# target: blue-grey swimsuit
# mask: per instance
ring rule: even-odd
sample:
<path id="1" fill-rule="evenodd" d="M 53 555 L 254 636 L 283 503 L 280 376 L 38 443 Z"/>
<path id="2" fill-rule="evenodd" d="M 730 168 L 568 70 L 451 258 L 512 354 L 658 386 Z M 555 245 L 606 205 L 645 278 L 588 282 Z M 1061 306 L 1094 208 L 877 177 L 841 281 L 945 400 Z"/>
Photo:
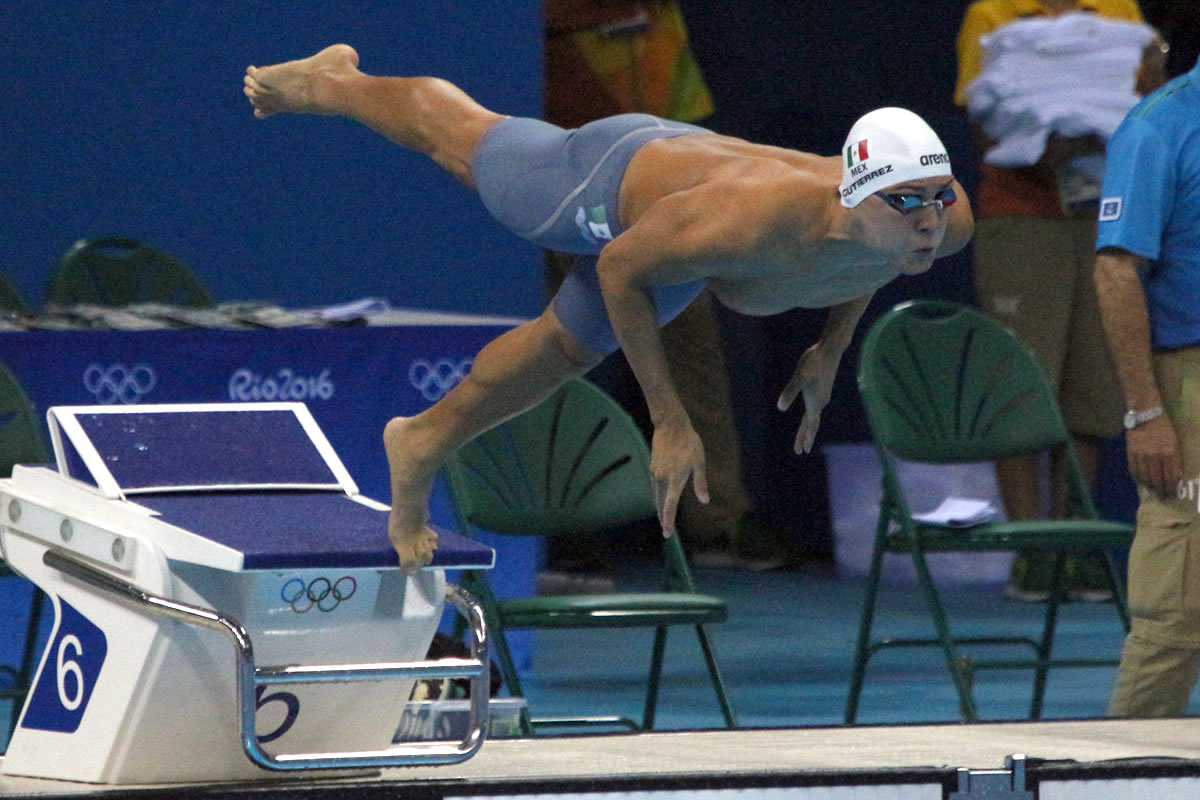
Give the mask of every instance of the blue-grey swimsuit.
<path id="1" fill-rule="evenodd" d="M 609 353 L 619 347 L 601 294 L 596 273 L 597 256 L 606 244 L 624 231 L 619 216 L 618 196 L 624 173 L 634 154 L 649 140 L 709 132 L 703 128 L 643 114 L 621 114 L 568 130 L 531 118 L 507 118 L 493 125 L 479 145 L 472 164 L 472 174 L 480 197 L 491 214 L 512 232 L 542 247 L 581 255 L 552 300 L 553 311 L 562 324 L 585 346 L 598 353 Z M 701 280 L 677 285 L 653 287 L 651 293 L 659 326 L 667 323 L 691 303 L 705 287 Z"/>

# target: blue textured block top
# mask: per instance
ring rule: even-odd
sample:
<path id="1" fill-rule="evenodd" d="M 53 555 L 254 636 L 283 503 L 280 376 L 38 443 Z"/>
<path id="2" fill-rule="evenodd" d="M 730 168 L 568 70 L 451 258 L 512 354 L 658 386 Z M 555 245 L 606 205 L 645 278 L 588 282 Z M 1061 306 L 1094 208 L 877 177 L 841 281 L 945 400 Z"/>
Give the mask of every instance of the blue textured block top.
<path id="1" fill-rule="evenodd" d="M 244 553 L 244 568 L 262 570 L 331 567 L 397 568 L 399 560 L 387 536 L 388 512 L 367 507 L 338 492 L 239 491 L 235 492 L 215 492 L 144 494 L 131 499 L 160 513 L 163 521 Z M 431 566 L 451 569 L 492 567 L 494 559 L 493 549 L 454 532 L 438 528 L 439 543 Z"/>

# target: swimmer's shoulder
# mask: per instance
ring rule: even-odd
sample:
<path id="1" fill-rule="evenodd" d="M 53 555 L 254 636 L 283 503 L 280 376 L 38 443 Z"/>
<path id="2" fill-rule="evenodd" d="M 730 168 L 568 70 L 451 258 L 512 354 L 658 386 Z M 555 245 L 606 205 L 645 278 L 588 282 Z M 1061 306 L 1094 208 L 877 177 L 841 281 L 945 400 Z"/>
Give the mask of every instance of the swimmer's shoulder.
<path id="1" fill-rule="evenodd" d="M 824 240 L 831 224 L 831 209 L 837 205 L 837 183 L 820 170 L 781 168 L 777 163 L 762 162 L 710 189 L 710 195 L 721 198 L 721 205 L 716 206 L 735 221 L 743 237 L 755 242 L 754 248 L 762 251 L 795 254 L 819 247 Z"/>

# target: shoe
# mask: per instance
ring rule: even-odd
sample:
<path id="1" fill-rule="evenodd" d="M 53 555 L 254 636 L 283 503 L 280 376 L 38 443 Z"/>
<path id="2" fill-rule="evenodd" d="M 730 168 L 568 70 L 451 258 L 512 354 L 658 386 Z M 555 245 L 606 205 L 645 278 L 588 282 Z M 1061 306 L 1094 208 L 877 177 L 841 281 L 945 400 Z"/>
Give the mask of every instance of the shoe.
<path id="1" fill-rule="evenodd" d="M 1068 590 L 1068 599 L 1078 602 L 1096 603 L 1107 602 L 1113 600 L 1113 594 L 1111 590 L 1106 588 L 1072 588 Z"/>
<path id="2" fill-rule="evenodd" d="M 1004 588 L 1004 594 L 1007 598 L 1021 602 L 1032 603 L 1040 603 L 1049 601 L 1050 594 L 1049 590 L 1033 589 L 1024 588 L 1017 584 L 1011 582 Z"/>
<path id="3" fill-rule="evenodd" d="M 1102 558 L 1094 554 L 1067 557 L 1067 595 L 1070 600 L 1081 602 L 1107 602 L 1112 600 L 1113 594 L 1108 581 L 1107 568 Z"/>
<path id="4" fill-rule="evenodd" d="M 1053 555 L 1037 553 L 1030 554 L 1021 552 L 1014 558 L 1009 583 L 1005 589 L 1005 597 L 1024 602 L 1046 602 L 1050 595 L 1050 580 L 1053 567 Z M 1102 562 L 1094 555 L 1068 555 L 1064 565 L 1064 582 L 1066 586 L 1066 599 L 1081 602 L 1106 602 L 1112 599 L 1112 592 L 1108 585 L 1106 569 Z"/>
<path id="5" fill-rule="evenodd" d="M 1050 579 L 1053 566 L 1051 557 L 1041 554 L 1032 554 L 1025 552 L 1018 552 L 1012 563 L 1009 582 L 1004 590 L 1004 595 L 1010 599 L 1022 602 L 1037 603 L 1048 601 L 1050 596 Z"/>

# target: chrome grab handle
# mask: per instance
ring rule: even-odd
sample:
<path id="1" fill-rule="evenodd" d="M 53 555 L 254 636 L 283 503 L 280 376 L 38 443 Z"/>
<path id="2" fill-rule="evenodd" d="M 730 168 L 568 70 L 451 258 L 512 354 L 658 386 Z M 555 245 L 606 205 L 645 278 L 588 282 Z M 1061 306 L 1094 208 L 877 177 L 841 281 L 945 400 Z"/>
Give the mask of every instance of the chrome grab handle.
<path id="1" fill-rule="evenodd" d="M 52 547 L 44 553 L 42 563 L 148 612 L 221 632 L 232 638 L 236 659 L 242 746 L 251 762 L 269 770 L 372 768 L 457 763 L 472 757 L 484 743 L 488 721 L 488 700 L 490 691 L 489 644 L 482 608 L 470 594 L 455 584 L 446 585 L 446 599 L 467 619 L 474 636 L 468 659 L 450 658 L 433 661 L 395 662 L 317 666 L 279 666 L 255 668 L 251 638 L 238 620 L 216 611 L 178 602 L 152 594 Z M 287 683 L 322 683 L 400 679 L 441 679 L 446 678 L 470 678 L 470 707 L 466 735 L 457 743 L 437 742 L 400 744 L 383 750 L 350 753 L 268 754 L 259 745 L 254 727 L 257 709 L 256 690 L 259 685 Z"/>

